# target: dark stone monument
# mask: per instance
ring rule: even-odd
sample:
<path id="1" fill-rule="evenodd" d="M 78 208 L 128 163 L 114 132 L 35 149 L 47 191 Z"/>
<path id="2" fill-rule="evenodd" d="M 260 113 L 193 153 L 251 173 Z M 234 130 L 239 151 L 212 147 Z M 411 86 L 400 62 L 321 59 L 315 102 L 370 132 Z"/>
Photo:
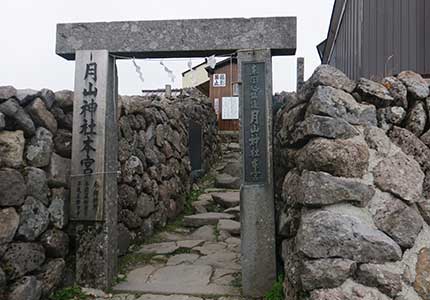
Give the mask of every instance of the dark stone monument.
<path id="1" fill-rule="evenodd" d="M 189 126 L 189 140 L 188 144 L 189 148 L 189 155 L 191 166 L 193 180 L 194 179 L 200 178 L 203 173 L 202 166 L 202 129 L 200 124 L 190 119 Z"/>
<path id="2" fill-rule="evenodd" d="M 242 157 L 243 171 L 241 191 L 241 248 L 242 284 L 244 296 L 261 297 L 270 290 L 276 280 L 276 260 L 275 227 L 272 160 L 272 66 L 270 49 L 262 49 L 260 50 L 246 50 L 238 51 L 239 75 L 239 81 L 242 85 L 240 94 L 241 132 L 241 143 L 243 151 Z"/>

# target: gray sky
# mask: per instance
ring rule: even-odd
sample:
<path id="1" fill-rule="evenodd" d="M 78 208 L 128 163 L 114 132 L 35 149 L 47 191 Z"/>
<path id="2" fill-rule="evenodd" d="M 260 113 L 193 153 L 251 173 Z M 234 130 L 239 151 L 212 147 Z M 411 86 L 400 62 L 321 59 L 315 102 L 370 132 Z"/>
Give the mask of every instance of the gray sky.
<path id="1" fill-rule="evenodd" d="M 73 89 L 74 73 L 74 63 L 65 60 L 55 54 L 56 23 L 107 21 L 179 19 L 237 17 L 298 16 L 298 46 L 296 55 L 305 57 L 306 77 L 310 76 L 311 72 L 320 63 L 315 46 L 326 37 L 334 0 L 218 0 L 214 1 L 202 0 L 126 0 L 120 1 L 108 0 L 0 0 L 0 85 L 12 85 L 18 88 L 49 88 L 53 90 Z M 158 61 L 137 60 L 138 64 L 142 67 L 145 79 L 144 83 L 140 82 L 131 61 L 118 62 L 120 90 L 120 94 L 139 94 L 140 90 L 159 88 L 171 82 Z M 274 57 L 273 62 L 274 91 L 294 90 L 296 79 L 296 57 Z M 173 86 L 181 87 L 180 74 L 187 69 L 187 61 L 176 62 L 165 60 L 165 64 L 175 72 L 176 80 Z M 194 59 L 194 65 L 202 60 Z"/>

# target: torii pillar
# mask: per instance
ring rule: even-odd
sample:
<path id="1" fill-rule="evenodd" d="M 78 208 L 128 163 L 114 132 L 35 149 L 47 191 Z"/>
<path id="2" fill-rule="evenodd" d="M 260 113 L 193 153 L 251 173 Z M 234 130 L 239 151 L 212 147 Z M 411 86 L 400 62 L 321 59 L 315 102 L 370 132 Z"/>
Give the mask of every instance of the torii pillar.
<path id="1" fill-rule="evenodd" d="M 271 57 L 279 55 L 294 55 L 296 50 L 297 21 L 295 17 L 273 17 L 269 18 L 251 18 L 148 21 L 58 24 L 56 53 L 68 60 L 76 60 L 76 74 L 73 135 L 71 204 L 72 218 L 79 228 L 87 228 L 84 239 L 78 236 L 77 255 L 77 277 L 81 284 L 104 288 L 111 287 L 116 264 L 116 217 L 112 214 L 117 208 L 116 182 L 109 177 L 116 171 L 112 158 L 117 156 L 117 147 L 88 147 L 95 145 L 108 145 L 114 142 L 108 130 L 115 131 L 116 123 L 114 100 L 116 81 L 113 55 L 132 58 L 206 57 L 213 55 L 223 55 L 238 52 L 239 76 L 242 85 L 240 96 L 242 161 L 241 214 L 242 247 L 241 254 L 243 295 L 250 297 L 261 297 L 271 288 L 276 279 L 276 264 L 272 153 L 272 92 Z M 97 112 L 83 111 L 87 106 L 93 99 L 97 105 Z M 93 254 L 86 254 L 86 250 L 96 247 L 99 251 L 96 261 Z M 98 61 L 97 83 L 93 75 L 93 60 Z M 91 95 L 96 87 L 103 92 L 92 99 Z M 95 133 L 87 126 L 95 122 Z M 91 268 L 81 268 L 92 262 Z"/>

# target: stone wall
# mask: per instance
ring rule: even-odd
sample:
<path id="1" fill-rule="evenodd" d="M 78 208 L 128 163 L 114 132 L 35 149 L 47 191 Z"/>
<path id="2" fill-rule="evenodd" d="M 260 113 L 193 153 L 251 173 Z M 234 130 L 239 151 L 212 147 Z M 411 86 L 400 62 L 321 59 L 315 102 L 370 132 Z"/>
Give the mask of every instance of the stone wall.
<path id="1" fill-rule="evenodd" d="M 0 299 L 38 299 L 42 295 L 43 300 L 61 282 L 65 269 L 65 259 L 69 250 L 69 238 L 65 231 L 68 220 L 67 213 L 68 182 L 70 166 L 70 161 L 73 97 L 72 93 L 64 91 L 56 93 L 46 89 L 40 91 L 18 90 L 9 86 L 0 88 Z"/>
<path id="2" fill-rule="evenodd" d="M 18 90 L 10 86 L 0 87 L 0 300 L 33 300 L 46 299 L 53 290 L 64 282 L 74 283 L 74 226 L 68 223 L 69 184 L 73 111 L 73 91 L 52 92 L 46 89 L 40 91 Z M 218 138 L 215 123 L 216 117 L 207 98 L 190 89 L 180 97 L 173 99 L 123 97 L 120 102 L 118 126 L 120 139 L 119 156 L 121 169 L 118 177 L 119 191 L 119 220 L 120 254 L 126 253 L 130 241 L 149 237 L 157 226 L 165 226 L 168 219 L 177 216 L 183 208 L 185 195 L 189 192 L 192 184 L 190 162 L 188 152 L 188 124 L 191 119 L 202 125 L 203 139 L 202 167 L 208 167 L 219 155 Z"/>
<path id="3" fill-rule="evenodd" d="M 367 299 L 426 300 L 430 299 L 430 197 L 430 128 L 429 115 L 430 109 L 429 86 L 420 76 L 412 72 L 404 72 L 395 77 L 386 78 L 380 83 L 362 79 L 358 82 L 351 81 L 341 72 L 329 66 L 320 66 L 297 94 L 285 94 L 285 105 L 277 113 L 275 126 L 276 134 L 275 148 L 278 219 L 278 227 L 285 271 L 284 287 L 288 299 L 337 300 Z"/>
<path id="4" fill-rule="evenodd" d="M 153 97 L 147 98 L 138 96 L 122 97 L 121 115 L 119 121 L 120 132 L 119 157 L 121 168 L 121 175 L 119 179 L 119 214 L 121 243 L 121 253 L 125 252 L 129 240 L 142 240 L 151 235 L 156 227 L 164 227 L 168 219 L 172 219 L 182 212 L 186 196 L 190 191 L 192 181 L 188 142 L 190 120 L 200 124 L 202 129 L 202 157 L 203 169 L 207 169 L 210 165 L 219 155 L 219 146 L 216 126 L 216 116 L 209 99 L 195 90 L 186 90 L 180 97 L 170 99 Z"/>

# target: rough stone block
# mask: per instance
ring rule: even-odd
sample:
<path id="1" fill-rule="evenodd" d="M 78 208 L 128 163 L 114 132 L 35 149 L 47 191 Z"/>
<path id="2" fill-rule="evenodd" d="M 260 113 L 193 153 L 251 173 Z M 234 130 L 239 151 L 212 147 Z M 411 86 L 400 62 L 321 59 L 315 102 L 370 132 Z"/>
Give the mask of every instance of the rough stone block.
<path id="1" fill-rule="evenodd" d="M 71 160 L 60 156 L 55 153 L 52 153 L 50 163 L 48 167 L 48 184 L 53 187 L 65 187 L 67 188 L 69 184 L 70 176 Z"/>
<path id="2" fill-rule="evenodd" d="M 23 176 L 17 170 L 5 168 L 0 170 L 0 206 L 19 206 L 23 204 L 27 191 L 26 185 Z"/>
<path id="3" fill-rule="evenodd" d="M 25 142 L 24 133 L 20 130 L 16 131 L 0 131 L 0 154 L 1 152 L 0 161 L 0 166 L 3 166 L 15 168 L 22 166 L 23 162 L 23 157 Z"/>
<path id="4" fill-rule="evenodd" d="M 272 18 L 249 18 L 178 20 L 121 22 L 72 24 L 57 24 L 57 38 L 56 53 L 67 59 L 74 59 L 76 50 L 84 50 L 89 49 L 100 50 L 105 49 L 114 54 L 121 55 L 132 55 L 139 58 L 156 57 L 175 57 L 206 56 L 230 53 L 240 49 L 272 49 L 272 55 L 290 55 L 295 53 L 296 45 L 296 17 L 276 17 Z M 123 37 L 128 36 L 124 39 L 112 39 L 111 36 Z M 88 28 L 82 35 L 82 27 Z M 225 28 L 222 32 L 218 28 Z M 208 40 L 207 36 L 213 37 Z"/>
<path id="5" fill-rule="evenodd" d="M 55 118 L 52 114 L 47 108 L 45 104 L 42 99 L 38 98 L 36 98 L 33 102 L 26 107 L 27 112 L 32 118 L 37 125 L 40 126 L 44 127 L 50 130 L 54 135 L 57 130 L 57 122 Z"/>

